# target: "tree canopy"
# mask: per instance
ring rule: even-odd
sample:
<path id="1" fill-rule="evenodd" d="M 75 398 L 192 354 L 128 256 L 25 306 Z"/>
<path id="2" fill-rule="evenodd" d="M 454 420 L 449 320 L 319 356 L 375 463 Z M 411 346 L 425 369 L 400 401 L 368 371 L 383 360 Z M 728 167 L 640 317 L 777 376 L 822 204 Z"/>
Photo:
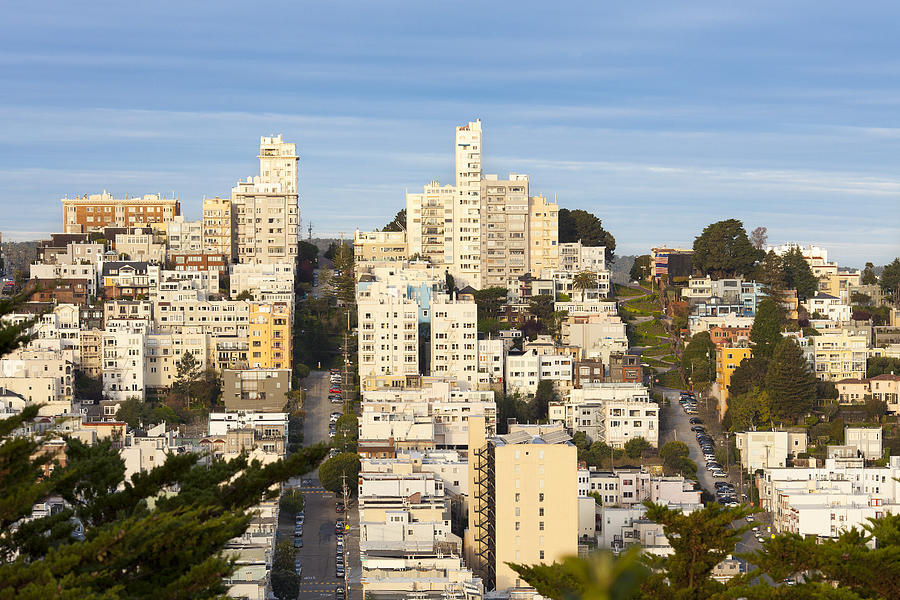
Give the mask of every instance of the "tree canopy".
<path id="1" fill-rule="evenodd" d="M 650 267 L 651 256 L 647 254 L 636 257 L 630 271 L 629 276 L 632 281 L 640 281 L 649 277 L 651 272 Z"/>
<path id="2" fill-rule="evenodd" d="M 753 347 L 754 356 L 767 358 L 771 356 L 777 343 L 782 339 L 781 330 L 783 315 L 783 310 L 772 298 L 767 298 L 759 302 L 750 335 L 750 340 Z"/>
<path id="3" fill-rule="evenodd" d="M 861 276 L 861 285 L 876 285 L 878 282 L 878 278 L 875 273 L 874 268 L 874 264 L 871 262 L 866 262 L 863 270 Z"/>
<path id="4" fill-rule="evenodd" d="M 615 238 L 602 227 L 602 221 L 594 215 L 582 209 L 572 210 L 561 208 L 558 214 L 558 229 L 559 243 L 569 243 L 581 241 L 584 246 L 605 246 L 605 255 L 607 262 L 613 262 L 616 245 Z"/>
<path id="5" fill-rule="evenodd" d="M 361 466 L 359 456 L 354 452 L 343 452 L 327 460 L 319 467 L 318 476 L 323 488 L 336 494 L 342 494 L 343 477 L 345 474 L 348 487 L 348 491 L 351 495 L 355 495 L 357 488 L 356 483 Z"/>
<path id="6" fill-rule="evenodd" d="M 682 355 L 682 365 L 686 377 L 690 377 L 694 384 L 702 385 L 715 380 L 715 370 L 716 350 L 715 345 L 711 340 L 709 332 L 699 332 L 691 338 Z"/>
<path id="7" fill-rule="evenodd" d="M 741 221 L 734 219 L 729 219 L 708 225 L 695 240 L 693 246 L 693 267 L 715 278 L 732 277 L 750 273 L 757 261 L 762 259 L 762 252 L 755 248 L 748 237 Z"/>
<path id="8" fill-rule="evenodd" d="M 730 420 L 730 430 L 734 432 L 754 431 L 759 427 L 769 424 L 771 420 L 769 394 L 757 386 L 752 389 L 736 396 L 729 395 L 727 409 Z"/>
<path id="9" fill-rule="evenodd" d="M 770 398 L 770 407 L 773 418 L 784 421 L 793 422 L 812 408 L 816 395 L 816 380 L 799 345 L 792 338 L 784 338 L 776 346 L 767 372 L 766 389 Z"/>
<path id="10" fill-rule="evenodd" d="M 394 219 L 387 224 L 382 229 L 382 231 L 389 232 L 398 232 L 406 230 L 407 218 L 406 208 L 402 208 L 395 216 Z"/>
<path id="11" fill-rule="evenodd" d="M 880 277 L 879 284 L 884 292 L 893 296 L 893 301 L 895 304 L 900 303 L 900 258 L 895 258 L 892 262 L 885 266 Z"/>
<path id="12" fill-rule="evenodd" d="M 798 247 L 794 246 L 786 253 L 781 258 L 782 276 L 782 280 L 787 289 L 796 289 L 799 300 L 804 301 L 815 295 L 818 287 L 818 280 L 814 275 L 807 261 Z"/>
<path id="13" fill-rule="evenodd" d="M 768 369 L 769 358 L 757 356 L 753 356 L 748 358 L 744 358 L 732 374 L 728 386 L 728 391 L 730 396 L 736 396 L 747 392 L 758 386 L 764 386 Z"/>

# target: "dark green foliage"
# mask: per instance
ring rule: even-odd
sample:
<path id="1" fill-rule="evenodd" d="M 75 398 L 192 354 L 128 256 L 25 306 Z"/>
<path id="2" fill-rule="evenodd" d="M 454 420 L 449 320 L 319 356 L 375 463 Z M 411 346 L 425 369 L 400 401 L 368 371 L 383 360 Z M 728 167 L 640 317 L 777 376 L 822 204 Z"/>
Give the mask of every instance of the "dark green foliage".
<path id="1" fill-rule="evenodd" d="M 348 306 L 354 303 L 355 299 L 356 282 L 354 272 L 354 268 L 355 262 L 352 245 L 345 243 L 336 247 L 332 255 L 332 260 L 336 271 L 340 271 L 340 275 L 335 275 L 332 282 L 334 287 L 335 293 L 338 299 Z"/>
<path id="2" fill-rule="evenodd" d="M 527 401 L 517 394 L 510 395 L 506 394 L 495 393 L 495 399 L 497 403 L 497 428 L 499 434 L 503 434 L 508 433 L 507 420 L 512 418 L 521 423 L 533 422 L 534 418 L 533 404 Z"/>
<path id="3" fill-rule="evenodd" d="M 396 232 L 405 231 L 406 229 L 407 220 L 406 209 L 404 208 L 397 213 L 392 221 L 382 228 L 382 231 L 389 232 Z"/>
<path id="4" fill-rule="evenodd" d="M 159 404 L 148 401 L 142 401 L 138 398 L 130 398 L 120 404 L 120 408 L 116 413 L 116 419 L 127 423 L 132 428 L 146 427 L 164 422 L 174 424 L 181 422 L 179 415 L 171 408 L 164 404 Z"/>
<path id="5" fill-rule="evenodd" d="M 77 370 L 74 373 L 74 395 L 76 399 L 103 400 L 103 388 L 102 379 L 91 377 Z"/>
<path id="6" fill-rule="evenodd" d="M 299 489 L 291 489 L 289 490 L 285 490 L 279 501 L 280 507 L 291 515 L 295 515 L 304 509 L 304 497 L 302 493 Z"/>
<path id="7" fill-rule="evenodd" d="M 299 241 L 298 251 L 299 259 L 303 261 L 308 261 L 312 263 L 316 262 L 318 257 L 319 251 L 318 247 L 314 244 L 304 241 Z"/>
<path id="8" fill-rule="evenodd" d="M 644 451 L 652 448 L 652 445 L 647 440 L 642 437 L 637 437 L 630 440 L 624 444 L 624 452 L 629 458 L 636 459 L 640 459 Z"/>
<path id="9" fill-rule="evenodd" d="M 39 316 L 32 318 L 17 324 L 11 324 L 1 320 L 2 324 L 0 327 L 0 357 L 11 352 L 20 346 L 27 344 L 34 337 L 27 334 L 27 330 L 36 322 Z M 27 294 L 20 294 L 13 297 L 6 297 L 0 298 L 0 319 L 8 315 L 15 313 L 27 300 Z"/>
<path id="10" fill-rule="evenodd" d="M 539 322 L 544 323 L 549 322 L 552 318 L 554 310 L 554 298 L 550 295 L 538 295 L 536 296 L 532 296 L 529 300 L 529 311 Z"/>
<path id="11" fill-rule="evenodd" d="M 753 357 L 743 359 L 740 364 L 733 372 L 728 386 L 729 396 L 735 396 L 740 395 L 750 391 L 755 387 L 764 387 L 768 370 L 769 359 L 762 357 L 753 356 Z"/>
<path id="12" fill-rule="evenodd" d="M 456 291 L 455 278 L 448 271 L 445 275 L 445 286 L 448 293 L 452 293 Z"/>
<path id="13" fill-rule="evenodd" d="M 477 306 L 479 321 L 490 319 L 499 319 L 503 305 L 505 304 L 508 292 L 507 288 L 497 287 L 493 287 L 480 290 L 476 290 L 474 294 L 474 300 Z"/>
<path id="14" fill-rule="evenodd" d="M 37 441 L 19 436 L 0 443 L 0 525 L 0 559 L 10 561 L 0 565 L 0 596 L 40 600 L 50 597 L 77 598 L 219 598 L 227 591 L 223 581 L 235 567 L 222 553 L 226 541 L 243 533 L 249 521 L 246 511 L 263 499 L 275 496 L 272 485 L 308 471 L 326 454 L 325 446 L 309 447 L 285 460 L 265 466 L 242 457 L 229 462 L 215 461 L 207 467 L 193 454 L 170 455 L 162 465 L 123 481 L 124 465 L 116 450 L 106 441 L 89 447 L 75 440 L 67 441 L 67 466 L 57 466 L 50 477 L 41 476 L 49 457 L 36 454 Z M 32 521 L 12 532 L 9 525 L 30 514 L 34 501 L 55 493 L 68 501 L 72 507 L 52 516 Z M 5 436 L 23 421 L 33 417 L 38 407 L 29 407 L 22 415 L 0 421 L 0 436 Z M 84 541 L 72 537 L 74 518 L 85 524 Z"/>
<path id="15" fill-rule="evenodd" d="M 900 296 L 900 258 L 895 258 L 892 262 L 885 266 L 881 274 L 879 282 L 882 289 L 885 293 L 893 296 L 893 301 L 896 305 Z"/>
<path id="16" fill-rule="evenodd" d="M 549 403 L 559 400 L 557 392 L 551 380 L 540 380 L 532 403 L 533 407 L 533 415 L 534 419 L 541 422 L 546 421 L 548 417 Z"/>
<path id="17" fill-rule="evenodd" d="M 755 271 L 755 277 L 763 286 L 764 290 L 770 297 L 777 298 L 779 294 L 789 287 L 785 280 L 785 274 L 781 257 L 770 250 L 763 258 L 761 262 L 757 267 Z"/>
<path id="18" fill-rule="evenodd" d="M 242 301 L 252 301 L 253 297 L 249 290 L 243 290 L 236 296 L 235 300 Z"/>
<path id="19" fill-rule="evenodd" d="M 867 361 L 867 368 L 866 377 L 870 378 L 883 374 L 895 374 L 900 375 L 900 358 L 886 357 L 870 357 Z"/>
<path id="20" fill-rule="evenodd" d="M 861 274 L 861 285 L 876 285 L 878 282 L 878 278 L 875 274 L 874 269 L 874 264 L 871 262 L 866 262 L 863 270 Z"/>
<path id="21" fill-rule="evenodd" d="M 616 243 L 615 238 L 608 232 L 603 229 L 601 220 L 594 215 L 582 209 L 570 210 L 561 207 L 558 214 L 558 229 L 559 243 L 568 243 L 580 241 L 584 246 L 605 246 L 606 261 L 613 262 Z"/>
<path id="22" fill-rule="evenodd" d="M 650 255 L 644 255 L 636 256 L 628 277 L 633 281 L 641 281 L 648 278 L 651 272 L 650 265 Z"/>
<path id="23" fill-rule="evenodd" d="M 355 453 L 348 452 L 341 453 L 327 460 L 319 467 L 318 474 L 319 479 L 324 489 L 334 492 L 336 494 L 342 494 L 343 475 L 346 475 L 346 480 L 349 494 L 354 495 L 357 491 L 357 479 L 360 469 L 360 461 L 359 456 Z"/>
<path id="24" fill-rule="evenodd" d="M 272 590 L 278 600 L 294 600 L 299 596 L 301 580 L 294 570 L 292 563 L 289 570 L 283 569 L 273 569 L 270 576 L 271 580 Z"/>
<path id="25" fill-rule="evenodd" d="M 804 258 L 801 251 L 798 247 L 792 247 L 788 252 L 781 257 L 782 268 L 783 272 L 783 282 L 788 289 L 796 289 L 799 300 L 803 301 L 815 295 L 818 287 L 818 280 L 813 274 L 808 262 Z"/>
<path id="26" fill-rule="evenodd" d="M 781 328 L 784 313 L 782 308 L 770 298 L 766 298 L 759 303 L 750 335 L 750 340 L 753 347 L 754 356 L 767 358 L 772 356 L 776 344 L 782 339 Z"/>
<path id="27" fill-rule="evenodd" d="M 812 408 L 816 395 L 816 379 L 812 373 L 800 347 L 793 339 L 784 338 L 775 348 L 768 370 L 766 386 L 770 399 L 770 406 L 773 419 L 792 422 L 806 413 Z"/>
<path id="28" fill-rule="evenodd" d="M 709 332 L 699 332 L 693 336 L 683 352 L 682 359 L 682 365 L 686 377 L 690 378 L 695 385 L 702 385 L 713 381 L 715 377 L 715 364 L 716 356 L 715 345 L 711 340 Z"/>
<path id="29" fill-rule="evenodd" d="M 671 441 L 664 444 L 659 450 L 659 455 L 663 462 L 663 466 L 667 474 L 680 474 L 686 477 L 696 477 L 697 465 L 689 459 L 689 449 L 685 443 L 680 441 Z"/>
<path id="30" fill-rule="evenodd" d="M 741 221 L 733 219 L 716 222 L 707 226 L 695 240 L 693 247 L 694 252 L 692 258 L 694 268 L 715 278 L 732 277 L 750 273 L 757 261 L 762 260 L 763 256 L 762 252 L 754 248 L 748 237 Z"/>

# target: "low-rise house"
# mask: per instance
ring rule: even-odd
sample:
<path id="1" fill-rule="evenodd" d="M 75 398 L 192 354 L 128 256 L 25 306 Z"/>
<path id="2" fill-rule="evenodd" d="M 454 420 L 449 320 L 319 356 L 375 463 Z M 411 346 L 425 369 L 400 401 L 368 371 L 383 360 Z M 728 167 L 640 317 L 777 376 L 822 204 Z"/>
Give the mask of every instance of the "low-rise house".
<path id="1" fill-rule="evenodd" d="M 794 457 L 807 451 L 807 435 L 804 429 L 780 431 L 753 431 L 736 433 L 736 447 L 740 455 L 741 467 L 747 472 L 751 473 L 761 469 L 767 469 L 785 467 L 789 458 Z"/>

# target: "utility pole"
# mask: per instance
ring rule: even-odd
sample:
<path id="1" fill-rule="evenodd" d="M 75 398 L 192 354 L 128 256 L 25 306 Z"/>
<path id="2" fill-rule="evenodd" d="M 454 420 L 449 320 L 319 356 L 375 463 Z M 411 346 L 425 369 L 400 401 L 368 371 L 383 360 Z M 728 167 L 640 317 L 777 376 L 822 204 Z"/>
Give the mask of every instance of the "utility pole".
<path id="1" fill-rule="evenodd" d="M 348 497 L 349 493 L 346 478 L 346 473 L 342 473 L 342 500 L 344 508 L 344 520 L 345 526 L 344 531 L 347 532 L 349 528 L 349 516 Z M 344 543 L 342 547 L 342 553 L 344 557 L 344 563 L 345 567 L 344 572 L 344 577 L 345 597 L 349 597 L 349 569 L 348 558 L 349 552 L 347 551 L 348 541 L 344 535 Z"/>

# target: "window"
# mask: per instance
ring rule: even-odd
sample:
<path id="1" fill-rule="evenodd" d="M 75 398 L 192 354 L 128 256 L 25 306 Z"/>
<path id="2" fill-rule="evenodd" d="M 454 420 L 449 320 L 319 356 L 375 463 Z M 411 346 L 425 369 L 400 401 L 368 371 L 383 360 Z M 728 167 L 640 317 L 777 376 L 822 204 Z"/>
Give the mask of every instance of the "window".
<path id="1" fill-rule="evenodd" d="M 517 521 L 515 523 L 515 529 L 516 531 L 520 530 L 520 523 L 521 522 Z"/>
<path id="2" fill-rule="evenodd" d="M 539 516 L 542 517 L 544 516 L 544 508 L 542 507 L 543 508 L 539 508 Z"/>
<path id="3" fill-rule="evenodd" d="M 544 558 L 544 552 L 545 551 L 541 550 L 539 552 L 539 557 L 542 561 Z"/>
<path id="4" fill-rule="evenodd" d="M 544 521 L 540 521 L 539 524 L 539 530 L 542 531 L 544 530 Z"/>
<path id="5" fill-rule="evenodd" d="M 515 501 L 518 502 L 520 501 L 520 493 L 515 493 Z"/>
<path id="6" fill-rule="evenodd" d="M 542 502 L 544 501 L 544 493 L 539 493 L 539 501 Z"/>

